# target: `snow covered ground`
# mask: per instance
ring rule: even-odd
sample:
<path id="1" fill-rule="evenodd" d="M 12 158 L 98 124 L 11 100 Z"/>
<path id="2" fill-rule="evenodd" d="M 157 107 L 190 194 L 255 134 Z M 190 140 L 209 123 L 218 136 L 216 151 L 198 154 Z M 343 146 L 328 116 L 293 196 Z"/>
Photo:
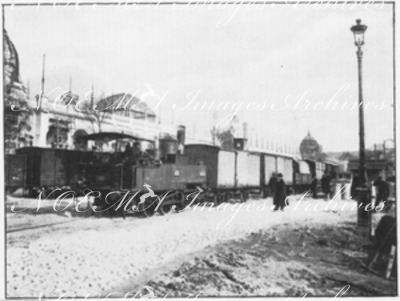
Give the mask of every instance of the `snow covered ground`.
<path id="1" fill-rule="evenodd" d="M 149 218 L 128 217 L 128 219 L 99 217 L 79 217 L 60 213 L 56 214 L 46 211 L 42 214 L 24 213 L 7 213 L 7 297 L 27 297 L 50 296 L 55 297 L 61 294 L 84 297 L 88 295 L 95 296 L 117 291 L 123 293 L 148 282 L 156 272 L 169 271 L 172 262 L 175 267 L 191 258 L 199 251 L 208 246 L 214 246 L 229 240 L 242 238 L 249 234 L 268 229 L 276 225 L 300 223 L 305 226 L 311 221 L 321 220 L 332 225 L 346 219 L 355 221 L 356 215 L 353 201 L 326 202 L 322 200 L 303 199 L 300 196 L 293 198 L 284 212 L 271 212 L 271 199 L 251 200 L 245 203 L 223 204 L 218 207 L 209 208 L 191 207 L 183 212 Z M 47 225 L 42 228 L 37 225 Z"/>

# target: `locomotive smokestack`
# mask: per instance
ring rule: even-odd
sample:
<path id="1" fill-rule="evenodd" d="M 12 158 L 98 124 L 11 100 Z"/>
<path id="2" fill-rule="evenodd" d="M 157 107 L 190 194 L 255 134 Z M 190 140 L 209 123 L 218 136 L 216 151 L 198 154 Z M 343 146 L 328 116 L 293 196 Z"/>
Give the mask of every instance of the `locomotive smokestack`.
<path id="1" fill-rule="evenodd" d="M 181 155 L 182 154 L 184 153 L 185 137 L 186 130 L 185 126 L 181 125 L 179 125 L 177 131 L 178 150 L 178 151 Z"/>

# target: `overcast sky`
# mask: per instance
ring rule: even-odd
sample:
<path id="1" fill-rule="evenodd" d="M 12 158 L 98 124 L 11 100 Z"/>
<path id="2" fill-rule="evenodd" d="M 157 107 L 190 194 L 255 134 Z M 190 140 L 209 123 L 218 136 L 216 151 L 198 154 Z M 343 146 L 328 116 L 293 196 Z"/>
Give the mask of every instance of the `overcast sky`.
<path id="1" fill-rule="evenodd" d="M 393 48 L 392 5 L 369 6 L 363 5 L 270 5 L 263 6 L 249 5 L 232 5 L 138 6 L 54 7 L 44 6 L 5 8 L 5 27 L 19 54 L 21 78 L 26 85 L 29 80 L 32 97 L 40 90 L 42 54 L 46 53 L 46 94 L 55 89 L 67 90 L 71 76 L 73 91 L 83 97 L 94 85 L 95 93 L 126 92 L 142 96 L 161 117 L 161 122 L 168 124 L 186 124 L 189 136 L 209 140 L 211 126 L 237 111 L 239 122 L 247 122 L 250 135 L 263 139 L 297 147 L 309 130 L 326 151 L 358 150 L 358 110 L 354 105 L 358 100 L 358 87 L 356 49 L 350 28 L 358 17 L 368 26 L 365 39 L 363 66 L 366 136 L 367 147 L 393 137 Z M 196 102 L 212 104 L 211 109 L 195 107 Z M 156 96 L 146 97 L 151 90 Z"/>

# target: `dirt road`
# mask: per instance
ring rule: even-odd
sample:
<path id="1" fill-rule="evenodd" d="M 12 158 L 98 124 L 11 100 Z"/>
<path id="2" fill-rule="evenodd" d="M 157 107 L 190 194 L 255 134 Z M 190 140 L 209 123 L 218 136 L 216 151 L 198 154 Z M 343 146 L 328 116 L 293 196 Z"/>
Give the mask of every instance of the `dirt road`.
<path id="1" fill-rule="evenodd" d="M 62 294 L 84 297 L 88 295 L 95 296 L 114 292 L 122 295 L 133 291 L 152 280 L 161 283 L 153 277 L 175 269 L 210 249 L 231 240 L 239 240 L 284 223 L 290 226 L 320 221 L 332 226 L 340 222 L 355 220 L 355 210 L 350 210 L 353 202 L 341 201 L 334 209 L 322 200 L 292 200 L 289 208 L 284 212 L 271 212 L 271 199 L 265 200 L 254 200 L 239 204 L 223 204 L 219 207 L 207 208 L 192 207 L 184 212 L 144 219 L 140 218 L 114 218 L 78 217 L 52 214 L 48 212 L 40 214 L 7 213 L 7 219 L 9 228 L 21 227 L 27 219 L 30 225 L 47 224 L 55 224 L 23 231 L 15 231 L 7 234 L 7 297 L 19 297 L 58 296 Z M 218 296 L 226 291 L 215 292 Z"/>

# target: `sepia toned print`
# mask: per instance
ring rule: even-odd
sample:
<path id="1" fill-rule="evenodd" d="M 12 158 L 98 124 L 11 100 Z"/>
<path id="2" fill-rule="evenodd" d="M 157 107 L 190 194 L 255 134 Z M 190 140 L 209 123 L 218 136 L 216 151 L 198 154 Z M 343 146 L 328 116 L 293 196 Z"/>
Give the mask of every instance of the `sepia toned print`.
<path id="1" fill-rule="evenodd" d="M 89 2 L 3 4 L 3 90 L 5 237 L 5 297 L 31 299 L 95 298 L 100 299 L 254 297 L 272 298 L 345 297 L 397 297 L 398 293 L 396 167 L 394 2 L 263 2 L 114 2 Z"/>

